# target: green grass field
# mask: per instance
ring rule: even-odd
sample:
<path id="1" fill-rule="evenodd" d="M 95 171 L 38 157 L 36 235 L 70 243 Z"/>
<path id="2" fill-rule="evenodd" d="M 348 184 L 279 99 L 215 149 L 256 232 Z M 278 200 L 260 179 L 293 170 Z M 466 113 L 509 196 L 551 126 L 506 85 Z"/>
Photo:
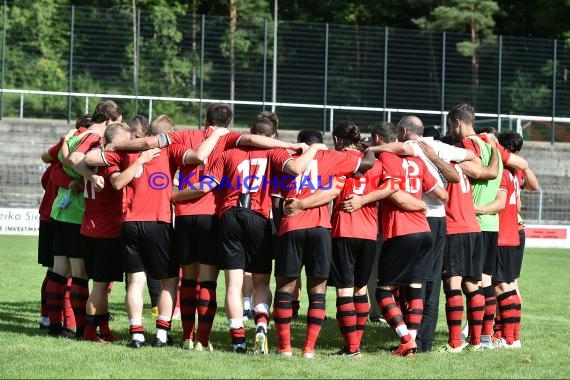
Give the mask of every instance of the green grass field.
<path id="1" fill-rule="evenodd" d="M 318 357 L 314 360 L 302 359 L 299 354 L 290 359 L 274 355 L 260 357 L 249 354 L 244 356 L 231 353 L 223 307 L 219 308 L 212 335 L 215 352 L 190 352 L 175 348 L 156 349 L 151 347 L 135 350 L 126 347 L 128 320 L 123 304 L 124 291 L 121 284 L 116 284 L 111 295 L 111 311 L 115 318 L 111 325 L 121 338 L 118 342 L 106 345 L 61 339 L 48 338 L 46 332 L 38 330 L 39 314 L 39 290 L 45 271 L 36 264 L 37 237 L 0 236 L 0 377 L 7 378 L 394 378 L 570 378 L 568 359 L 570 355 L 570 322 L 568 303 L 570 250 L 527 249 L 521 284 L 523 302 L 522 350 L 499 350 L 452 355 L 439 353 L 419 354 L 411 358 L 393 357 L 387 350 L 398 343 L 395 336 L 386 325 L 369 325 L 364 336 L 365 355 L 358 359 L 338 357 L 330 355 L 340 348 L 341 340 L 335 320 L 334 294 L 329 289 L 327 309 L 329 317 L 322 331 L 317 347 Z M 293 325 L 293 342 L 298 354 L 304 334 L 304 318 L 299 318 Z M 435 348 L 446 343 L 446 327 L 443 311 L 441 306 Z M 155 324 L 146 306 L 144 323 L 147 327 L 147 339 L 152 339 Z M 181 325 L 175 320 L 172 335 L 180 343 Z M 247 322 L 249 346 L 253 337 L 253 322 Z M 223 305 L 223 290 L 219 288 L 218 304 Z M 269 330 L 270 343 L 275 342 L 274 330 Z M 303 297 L 301 313 L 307 304 Z"/>

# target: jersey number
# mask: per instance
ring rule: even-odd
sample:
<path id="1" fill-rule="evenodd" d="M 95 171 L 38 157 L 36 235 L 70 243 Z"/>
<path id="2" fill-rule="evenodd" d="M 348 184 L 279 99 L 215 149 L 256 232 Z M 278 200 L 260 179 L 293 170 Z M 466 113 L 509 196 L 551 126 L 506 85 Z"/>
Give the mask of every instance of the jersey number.
<path id="1" fill-rule="evenodd" d="M 402 159 L 402 166 L 405 172 L 405 190 L 408 192 L 413 194 L 421 191 L 421 177 L 419 176 L 420 172 L 419 166 L 416 162 L 407 160 L 408 159 Z"/>
<path id="2" fill-rule="evenodd" d="M 242 194 L 250 193 L 254 193 L 258 191 L 262 184 L 267 167 L 267 158 L 254 158 L 250 160 L 245 160 L 240 163 L 237 167 L 242 179 L 241 189 Z M 251 175 L 253 167 L 257 167 L 254 175 Z"/>

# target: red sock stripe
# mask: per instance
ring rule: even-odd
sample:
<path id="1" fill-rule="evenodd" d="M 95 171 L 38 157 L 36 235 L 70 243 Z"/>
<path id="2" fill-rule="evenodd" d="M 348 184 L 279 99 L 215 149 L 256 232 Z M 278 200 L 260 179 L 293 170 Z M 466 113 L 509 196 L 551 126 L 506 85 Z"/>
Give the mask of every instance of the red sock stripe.
<path id="1" fill-rule="evenodd" d="M 481 335 L 492 335 L 493 331 L 493 327 L 494 317 L 496 313 L 496 307 L 497 301 L 495 296 L 493 287 L 490 286 L 483 288 L 483 292 L 485 299 L 485 308 L 483 321 L 483 325 Z"/>
<path id="2" fill-rule="evenodd" d="M 376 293 L 376 297 L 378 300 L 378 305 L 381 310 L 383 316 L 391 327 L 394 331 L 396 328 L 404 323 L 402 312 L 400 308 L 396 303 L 392 292 L 388 290 L 377 289 Z"/>
<path id="3" fill-rule="evenodd" d="M 50 320 L 50 325 L 55 327 L 61 325 L 62 321 L 62 312 L 64 303 L 65 287 L 68 279 L 62 276 L 52 273 L 46 285 L 46 300 L 48 311 L 48 316 Z"/>
<path id="4" fill-rule="evenodd" d="M 497 298 L 499 305 L 499 311 L 501 320 L 501 324 L 502 338 L 505 339 L 508 344 L 512 344 L 514 340 L 514 328 L 517 321 L 516 317 L 518 313 L 515 300 L 515 296 L 508 294 L 500 294 Z"/>
<path id="5" fill-rule="evenodd" d="M 480 343 L 480 339 L 483 322 L 485 307 L 485 299 L 480 290 L 477 290 L 468 294 L 467 295 L 467 302 L 468 312 L 467 316 L 469 329 L 470 343 L 472 345 L 477 345 Z"/>
<path id="6" fill-rule="evenodd" d="M 464 311 L 462 291 L 457 289 L 445 291 L 446 301 L 445 306 L 449 337 L 448 338 L 448 344 L 452 347 L 458 347 L 461 343 L 461 327 Z"/>
<path id="7" fill-rule="evenodd" d="M 415 288 L 407 287 L 405 294 L 405 301 L 407 309 L 405 321 L 408 329 L 414 330 L 418 330 L 422 320 L 424 304 L 423 299 L 422 288 Z"/>
<path id="8" fill-rule="evenodd" d="M 521 302 L 520 297 L 517 293 L 512 297 L 514 297 L 514 301 L 516 306 L 516 321 L 515 323 L 513 336 L 515 341 L 520 339 L 521 320 L 522 318 L 522 306 Z"/>
<path id="9" fill-rule="evenodd" d="M 75 277 L 73 277 L 72 280 L 70 295 L 70 301 L 71 305 L 75 319 L 76 325 L 78 330 L 83 330 L 85 323 L 86 303 L 89 296 L 88 280 Z"/>
<path id="10" fill-rule="evenodd" d="M 142 334 L 144 333 L 144 329 L 143 325 L 133 325 L 129 327 L 129 333 L 132 334 L 138 333 Z"/>
<path id="11" fill-rule="evenodd" d="M 183 331 L 182 335 L 182 340 L 189 339 L 194 340 L 194 331 L 195 325 L 198 294 L 196 293 L 197 285 L 196 280 L 182 279 L 180 290 L 180 306 L 182 327 Z"/>
<path id="12" fill-rule="evenodd" d="M 197 306 L 198 318 L 197 340 L 206 348 L 209 342 L 209 338 L 217 308 L 216 295 L 216 287 L 217 285 L 215 281 L 205 281 L 200 283 L 200 284 Z"/>
<path id="13" fill-rule="evenodd" d="M 268 313 L 262 312 L 255 312 L 254 317 L 255 324 L 263 323 L 268 324 L 270 320 L 270 317 Z"/>
<path id="14" fill-rule="evenodd" d="M 353 296 L 357 319 L 356 325 L 358 340 L 361 341 L 368 319 L 368 317 L 370 310 L 370 306 L 367 295 L 360 296 Z"/>
<path id="15" fill-rule="evenodd" d="M 336 304 L 337 310 L 336 317 L 339 328 L 342 335 L 345 347 L 351 352 L 353 352 L 359 348 L 359 342 L 356 325 L 357 321 L 356 311 L 352 297 L 338 297 Z"/>
<path id="16" fill-rule="evenodd" d="M 326 298 L 325 294 L 313 294 L 309 296 L 309 306 L 307 316 L 306 336 L 305 343 L 302 350 L 314 350 L 324 319 L 326 315 Z"/>
<path id="17" fill-rule="evenodd" d="M 230 335 L 232 342 L 232 344 L 240 344 L 245 342 L 246 332 L 244 327 L 234 329 L 230 329 Z"/>
<path id="18" fill-rule="evenodd" d="M 275 296 L 273 314 L 277 338 L 278 338 L 278 351 L 291 351 L 291 321 L 293 314 L 292 303 L 293 297 L 291 293 L 276 291 Z"/>
<path id="19" fill-rule="evenodd" d="M 167 321 L 159 319 L 157 319 L 156 322 L 156 328 L 159 329 L 170 331 L 171 327 L 171 321 Z"/>

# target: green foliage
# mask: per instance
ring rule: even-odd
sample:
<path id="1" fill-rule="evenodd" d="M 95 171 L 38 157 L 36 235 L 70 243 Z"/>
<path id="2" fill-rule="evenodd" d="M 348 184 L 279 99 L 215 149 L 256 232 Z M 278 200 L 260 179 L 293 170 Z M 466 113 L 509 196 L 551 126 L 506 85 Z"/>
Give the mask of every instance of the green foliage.
<path id="1" fill-rule="evenodd" d="M 529 110 L 542 110 L 547 109 L 549 100 L 551 95 L 551 89 L 543 84 L 536 83 L 531 74 L 520 69 L 517 69 L 515 78 L 508 86 L 506 90 L 511 104 L 511 108 L 509 111 L 513 113 L 520 113 L 524 114 L 529 112 Z"/>

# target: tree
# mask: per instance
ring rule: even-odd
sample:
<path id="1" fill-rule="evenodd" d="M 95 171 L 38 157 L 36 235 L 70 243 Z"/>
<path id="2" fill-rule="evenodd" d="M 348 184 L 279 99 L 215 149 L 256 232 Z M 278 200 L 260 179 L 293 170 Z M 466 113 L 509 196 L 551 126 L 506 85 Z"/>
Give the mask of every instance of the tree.
<path id="1" fill-rule="evenodd" d="M 491 37 L 495 24 L 494 17 L 499 10 L 497 2 L 493 0 L 453 0 L 449 6 L 439 6 L 431 13 L 430 18 L 423 17 L 413 20 L 416 25 L 423 29 L 435 30 L 443 30 L 463 32 L 468 31 L 470 35 L 470 40 L 461 42 L 457 44 L 457 50 L 464 56 L 471 58 L 473 84 L 477 87 L 479 84 L 479 67 L 478 52 L 481 47 L 482 42 Z"/>

